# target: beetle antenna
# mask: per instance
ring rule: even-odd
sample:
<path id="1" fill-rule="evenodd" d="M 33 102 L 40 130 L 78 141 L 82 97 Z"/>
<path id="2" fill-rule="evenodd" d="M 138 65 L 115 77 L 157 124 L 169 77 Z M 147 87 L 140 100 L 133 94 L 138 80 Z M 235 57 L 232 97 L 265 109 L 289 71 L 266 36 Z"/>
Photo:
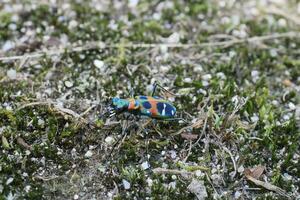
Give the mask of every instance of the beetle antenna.
<path id="1" fill-rule="evenodd" d="M 173 93 L 166 89 L 162 86 L 156 81 L 155 81 L 153 85 L 153 89 L 152 94 L 153 97 L 157 88 L 158 87 L 159 87 L 163 90 L 174 96 L 178 96 L 177 95 Z"/>

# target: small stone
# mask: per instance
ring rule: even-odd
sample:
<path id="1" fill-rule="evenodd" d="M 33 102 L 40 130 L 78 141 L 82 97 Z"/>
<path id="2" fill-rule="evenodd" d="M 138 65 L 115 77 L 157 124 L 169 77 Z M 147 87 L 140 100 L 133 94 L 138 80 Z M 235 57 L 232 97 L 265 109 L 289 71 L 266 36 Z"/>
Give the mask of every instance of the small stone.
<path id="1" fill-rule="evenodd" d="M 291 102 L 288 104 L 288 105 L 291 110 L 295 110 L 296 108 L 295 104 Z"/>
<path id="2" fill-rule="evenodd" d="M 200 181 L 196 179 L 193 179 L 191 183 L 189 184 L 188 189 L 191 193 L 195 194 L 198 200 L 203 200 L 207 198 L 208 196 L 205 185 L 204 186 L 204 181 Z"/>
<path id="3" fill-rule="evenodd" d="M 24 189 L 27 194 L 30 190 L 31 188 L 31 186 L 30 185 L 26 185 Z"/>
<path id="4" fill-rule="evenodd" d="M 244 168 L 242 164 L 238 169 L 237 171 L 240 173 L 243 173 L 244 172 Z"/>
<path id="5" fill-rule="evenodd" d="M 123 179 L 122 182 L 123 185 L 125 190 L 126 190 L 130 189 L 131 185 L 127 180 Z"/>
<path id="6" fill-rule="evenodd" d="M 165 45 L 160 45 L 160 51 L 162 54 L 166 54 L 168 51 L 168 47 Z"/>
<path id="7" fill-rule="evenodd" d="M 259 122 L 259 117 L 256 115 L 254 115 L 250 118 L 253 123 L 257 122 L 258 120 Z"/>
<path id="8" fill-rule="evenodd" d="M 170 35 L 167 39 L 167 43 L 179 43 L 180 41 L 180 34 L 176 32 L 174 32 L 174 33 Z"/>
<path id="9" fill-rule="evenodd" d="M 147 162 L 143 162 L 141 166 L 143 170 L 145 170 L 149 168 L 150 166 L 148 162 L 146 161 Z"/>
<path id="10" fill-rule="evenodd" d="M 17 75 L 17 73 L 15 69 L 11 69 L 7 71 L 7 75 L 9 79 L 16 79 Z"/>
<path id="11" fill-rule="evenodd" d="M 93 64 L 99 69 L 104 69 L 102 68 L 106 65 L 105 64 L 103 61 L 99 60 L 94 60 Z"/>
<path id="12" fill-rule="evenodd" d="M 8 185 L 13 182 L 14 178 L 10 177 L 8 180 L 7 178 L 6 185 Z"/>
<path id="13" fill-rule="evenodd" d="M 15 46 L 14 42 L 7 40 L 9 41 L 6 41 L 2 47 L 2 50 L 5 51 L 3 52 L 8 51 L 14 48 Z"/>
<path id="14" fill-rule="evenodd" d="M 202 84 L 205 88 L 206 87 L 209 86 L 209 82 L 204 80 L 203 79 Z"/>
<path id="15" fill-rule="evenodd" d="M 236 199 L 239 199 L 241 197 L 242 193 L 238 191 L 236 191 L 234 195 L 235 200 Z"/>
<path id="16" fill-rule="evenodd" d="M 173 159 L 175 159 L 177 156 L 176 151 L 172 150 L 168 153 L 170 153 L 170 157 Z"/>
<path id="17" fill-rule="evenodd" d="M 79 197 L 76 193 L 73 198 L 75 200 L 79 199 Z"/>
<path id="18" fill-rule="evenodd" d="M 42 127 L 44 126 L 45 122 L 43 119 L 38 119 L 38 125 Z"/>
<path id="19" fill-rule="evenodd" d="M 204 172 L 203 174 L 201 170 L 197 170 L 196 169 L 195 174 L 197 177 L 201 177 L 204 176 Z"/>
<path id="20" fill-rule="evenodd" d="M 192 79 L 188 77 L 183 80 L 185 83 L 192 83 Z"/>
<path id="21" fill-rule="evenodd" d="M 69 28 L 72 29 L 78 26 L 78 22 L 74 20 L 73 20 L 69 22 Z"/>
<path id="22" fill-rule="evenodd" d="M 146 183 L 147 181 L 147 183 L 150 188 L 153 184 L 153 180 L 151 178 L 147 178 Z"/>
<path id="23" fill-rule="evenodd" d="M 193 71 L 198 73 L 203 71 L 203 67 L 200 65 L 196 65 L 193 70 Z"/>
<path id="24" fill-rule="evenodd" d="M 92 157 L 93 153 L 91 150 L 89 150 L 85 153 L 85 157 L 88 158 Z"/>
<path id="25" fill-rule="evenodd" d="M 64 82 L 65 86 L 69 88 L 73 86 L 73 83 L 70 81 L 66 81 Z"/>
<path id="26" fill-rule="evenodd" d="M 278 55 L 276 50 L 274 49 L 272 49 L 268 52 L 270 52 L 270 56 L 272 57 L 276 57 Z"/>
<path id="27" fill-rule="evenodd" d="M 278 21 L 278 25 L 281 27 L 286 27 L 287 26 L 287 22 L 284 18 L 280 18 Z"/>
<path id="28" fill-rule="evenodd" d="M 212 76 L 211 74 L 206 74 L 202 76 L 202 80 L 208 81 L 209 80 L 213 77 Z"/>
<path id="29" fill-rule="evenodd" d="M 174 189 L 172 190 L 176 189 L 176 182 L 174 181 L 169 183 L 169 188 Z"/>
<path id="30" fill-rule="evenodd" d="M 223 80 L 227 78 L 226 77 L 224 73 L 223 72 L 219 72 L 215 75 L 217 75 L 217 77 Z"/>
<path id="31" fill-rule="evenodd" d="M 105 142 L 109 145 L 112 145 L 114 142 L 115 141 L 113 137 L 109 136 L 105 138 Z"/>
<path id="32" fill-rule="evenodd" d="M 251 74 L 253 82 L 256 82 L 259 78 L 259 71 L 255 70 L 251 71 Z"/>
<path id="33" fill-rule="evenodd" d="M 289 120 L 290 118 L 290 116 L 288 115 L 284 115 L 283 118 L 285 121 Z"/>

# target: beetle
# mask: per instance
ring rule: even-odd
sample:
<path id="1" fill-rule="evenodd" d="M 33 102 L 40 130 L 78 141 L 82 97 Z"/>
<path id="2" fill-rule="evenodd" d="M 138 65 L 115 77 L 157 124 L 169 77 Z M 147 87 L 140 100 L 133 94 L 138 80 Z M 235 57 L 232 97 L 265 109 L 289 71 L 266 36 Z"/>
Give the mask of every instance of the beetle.
<path id="1" fill-rule="evenodd" d="M 157 83 L 155 82 L 154 84 L 153 91 L 151 96 L 137 96 L 134 98 L 120 99 L 122 98 L 116 97 L 112 98 L 111 106 L 110 106 L 109 110 L 112 116 L 120 113 L 127 112 L 135 115 L 144 116 L 150 117 L 150 118 L 163 120 L 174 119 L 176 112 L 176 107 L 174 106 L 168 101 L 160 97 L 156 96 L 154 96 L 155 91 L 157 87 L 158 86 L 167 91 L 166 89 L 165 89 Z"/>

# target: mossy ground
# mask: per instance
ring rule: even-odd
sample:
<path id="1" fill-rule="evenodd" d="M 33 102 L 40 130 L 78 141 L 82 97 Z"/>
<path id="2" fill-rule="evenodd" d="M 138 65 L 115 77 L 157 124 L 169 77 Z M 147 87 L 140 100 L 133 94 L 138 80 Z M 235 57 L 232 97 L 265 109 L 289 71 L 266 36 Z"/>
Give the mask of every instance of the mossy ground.
<path id="1" fill-rule="evenodd" d="M 7 60 L 0 61 L 0 135 L 2 143 L 0 147 L 0 199 L 74 199 L 148 199 L 190 199 L 196 197 L 187 188 L 192 180 L 178 175 L 153 173 L 154 168 L 175 169 L 181 171 L 196 172 L 195 179 L 203 180 L 209 199 L 255 198 L 260 199 L 282 199 L 278 194 L 255 185 L 244 178 L 243 169 L 263 165 L 266 170 L 260 179 L 282 188 L 292 197 L 299 197 L 300 179 L 300 128 L 300 66 L 299 37 L 289 37 L 229 45 L 183 48 L 168 48 L 164 45 L 148 48 L 127 46 L 131 43 L 161 44 L 168 43 L 198 44 L 290 32 L 299 32 L 299 24 L 292 19 L 299 19 L 299 1 L 292 1 L 197 1 L 143 1 L 126 3 L 119 1 L 66 1 L 9 1 L 0 3 L 0 57 L 28 54 L 63 47 L 70 49 L 56 55 L 44 55 L 39 57 Z M 156 80 L 178 96 L 174 97 L 163 94 L 175 104 L 179 113 L 188 123 L 141 120 L 123 115 L 110 119 L 101 118 L 107 101 L 113 96 L 128 97 L 131 89 L 137 94 L 150 94 L 152 84 Z M 81 46 L 93 41 L 114 44 L 118 48 L 103 48 L 72 52 L 70 46 Z M 270 13 L 268 8 L 279 7 L 286 15 Z M 83 116 L 79 118 L 70 110 Z M 129 182 L 130 188 L 124 188 Z M 93 122 L 92 126 L 85 122 Z"/>

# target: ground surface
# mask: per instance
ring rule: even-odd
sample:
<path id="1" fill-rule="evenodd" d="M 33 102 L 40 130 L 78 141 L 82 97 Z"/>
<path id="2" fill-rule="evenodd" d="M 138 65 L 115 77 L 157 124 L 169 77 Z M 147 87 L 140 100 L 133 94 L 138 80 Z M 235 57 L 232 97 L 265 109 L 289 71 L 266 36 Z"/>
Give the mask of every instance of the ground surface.
<path id="1" fill-rule="evenodd" d="M 121 199 L 187 199 L 195 198 L 222 199 L 282 199 L 299 197 L 300 177 L 300 148 L 300 77 L 299 24 L 300 4 L 298 0 L 204 1 L 140 1 L 132 0 L 128 3 L 100 1 L 35 1 L 7 0 L 0 3 L 0 174 L 0 199 L 104 199 L 112 198 Z M 112 96 L 128 97 L 132 89 L 137 94 L 149 95 L 154 81 L 158 81 L 177 96 L 160 91 L 160 95 L 170 100 L 177 108 L 179 116 L 188 122 L 178 121 L 162 122 L 123 115 L 109 119 L 102 117 L 106 104 Z"/>

